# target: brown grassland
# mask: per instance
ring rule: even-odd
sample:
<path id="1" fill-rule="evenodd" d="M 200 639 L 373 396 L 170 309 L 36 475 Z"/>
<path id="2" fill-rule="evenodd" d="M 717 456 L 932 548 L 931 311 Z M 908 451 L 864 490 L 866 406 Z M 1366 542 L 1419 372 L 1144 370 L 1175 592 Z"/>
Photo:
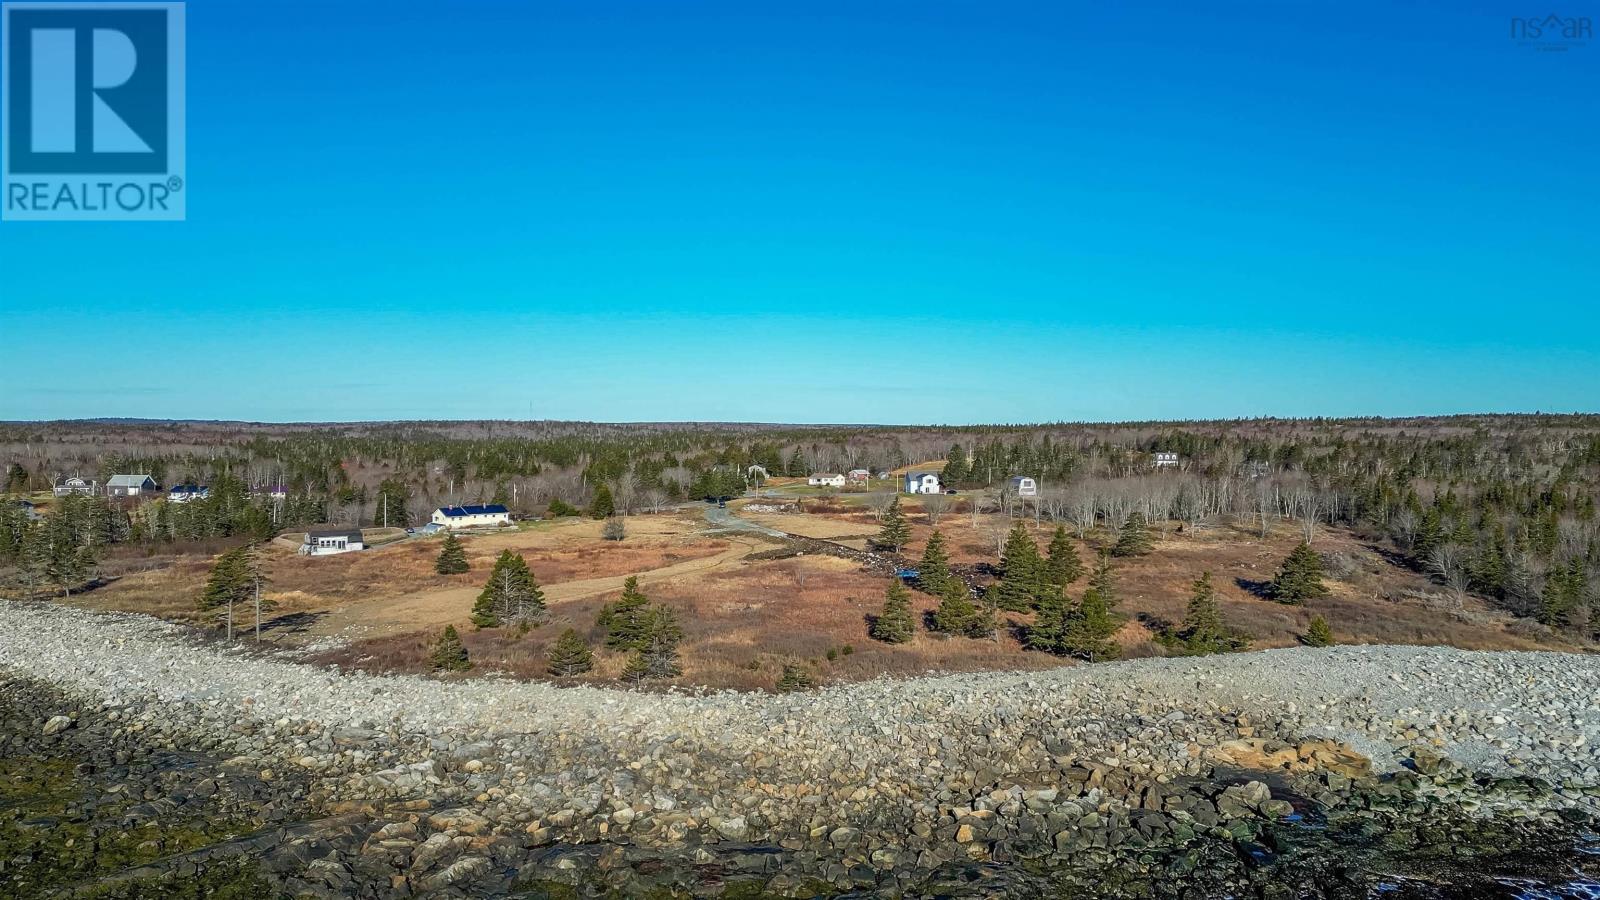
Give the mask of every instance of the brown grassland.
<path id="1" fill-rule="evenodd" d="M 625 541 L 602 541 L 599 521 L 569 518 L 463 539 L 472 571 L 443 577 L 432 570 L 440 539 L 414 539 L 354 554 L 308 559 L 276 544 L 265 551 L 269 599 L 276 603 L 265 628 L 268 639 L 281 644 L 338 643 L 312 659 L 379 672 L 425 672 L 430 648 L 444 624 L 458 625 L 478 672 L 543 679 L 546 649 L 565 628 L 574 626 L 596 648 L 597 669 L 578 681 L 602 683 L 617 679 L 625 658 L 602 648 L 596 613 L 619 593 L 624 577 L 637 573 L 650 599 L 674 608 L 685 633 L 680 684 L 747 689 L 771 688 L 786 662 L 804 666 L 819 683 L 943 671 L 1045 668 L 1073 663 L 1023 649 L 1020 636 L 1030 616 L 1005 613 L 995 640 L 945 639 L 920 627 L 920 619 L 937 605 L 932 597 L 913 591 L 920 629 L 912 642 L 891 647 L 868 638 L 867 623 L 880 607 L 888 580 L 850 559 L 823 555 L 784 555 L 781 541 L 709 530 L 698 507 L 628 518 Z M 1319 530 L 1314 546 L 1331 562 L 1330 596 L 1298 608 L 1265 600 L 1260 593 L 1301 533 L 1285 522 L 1265 536 L 1242 523 L 1184 530 L 1173 522 L 1157 529 L 1155 548 L 1148 556 L 1116 561 L 1117 613 L 1127 621 L 1117 636 L 1126 656 L 1161 654 L 1154 630 L 1182 619 L 1191 583 L 1202 571 L 1211 571 L 1226 621 L 1252 635 L 1254 648 L 1292 646 L 1315 614 L 1326 616 L 1340 642 L 1449 644 L 1466 648 L 1525 649 L 1570 646 L 1538 625 L 1519 623 L 1471 598 L 1457 609 L 1437 586 L 1344 529 Z M 105 561 L 109 584 L 67 601 L 92 608 L 137 611 L 198 624 L 196 605 L 212 556 L 199 552 L 173 556 L 126 554 Z M 546 622 L 524 634 L 467 626 L 469 610 L 496 556 L 506 548 L 522 554 L 547 594 Z M 859 495 L 799 497 L 799 512 L 743 513 L 741 518 L 781 530 L 862 548 L 879 521 Z M 1011 521 L 987 512 L 976 517 L 960 498 L 938 521 L 955 563 L 989 573 Z M 905 560 L 916 561 L 932 528 L 917 499 L 904 499 L 914 532 Z M 1087 568 L 1113 535 L 1093 531 L 1076 545 Z M 1043 549 L 1054 526 L 1025 519 Z"/>

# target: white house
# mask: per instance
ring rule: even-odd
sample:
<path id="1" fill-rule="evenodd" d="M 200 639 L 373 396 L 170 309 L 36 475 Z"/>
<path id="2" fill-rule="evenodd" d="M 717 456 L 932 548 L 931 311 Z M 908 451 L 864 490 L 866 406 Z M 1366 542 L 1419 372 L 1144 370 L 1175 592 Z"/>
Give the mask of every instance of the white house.
<path id="1" fill-rule="evenodd" d="M 176 485 L 169 490 L 167 500 L 171 503 L 186 503 L 192 500 L 203 500 L 209 498 L 209 487 L 191 484 Z"/>
<path id="2" fill-rule="evenodd" d="M 913 494 L 940 494 L 942 490 L 938 475 L 934 473 L 907 473 L 905 481 L 905 492 Z"/>
<path id="3" fill-rule="evenodd" d="M 845 475 L 836 473 L 817 473 L 810 476 L 808 480 L 808 485 L 812 486 L 835 487 L 844 487 L 846 483 L 846 479 Z"/>
<path id="4" fill-rule="evenodd" d="M 868 481 L 870 476 L 870 471 L 866 469 L 853 469 L 848 474 L 848 481 L 855 483 L 864 483 Z"/>
<path id="5" fill-rule="evenodd" d="M 1164 451 L 1158 451 L 1153 454 L 1153 462 L 1156 467 L 1177 467 L 1180 463 L 1180 456 L 1176 452 Z"/>
<path id="6" fill-rule="evenodd" d="M 431 517 L 431 522 L 451 530 L 480 527 L 496 527 L 510 524 L 509 512 L 504 505 L 497 504 L 442 507 L 436 510 Z"/>
<path id="7" fill-rule="evenodd" d="M 1013 476 L 1008 483 L 1008 488 L 1011 494 L 1017 497 L 1038 497 L 1038 486 L 1035 479 L 1027 476 Z"/>
<path id="8" fill-rule="evenodd" d="M 100 486 L 97 481 L 84 479 L 80 477 L 74 476 L 59 480 L 53 487 L 54 495 L 59 497 L 77 494 L 92 496 L 100 494 Z"/>
<path id="9" fill-rule="evenodd" d="M 138 497 L 145 494 L 157 492 L 158 487 L 153 478 L 147 474 L 118 474 L 113 476 L 106 482 L 106 491 L 108 496 L 119 497 Z"/>
<path id="10" fill-rule="evenodd" d="M 298 552 L 302 555 L 330 555 L 363 550 L 365 545 L 361 531 L 356 528 L 342 528 L 338 529 L 310 530 L 306 533 L 306 537 Z"/>

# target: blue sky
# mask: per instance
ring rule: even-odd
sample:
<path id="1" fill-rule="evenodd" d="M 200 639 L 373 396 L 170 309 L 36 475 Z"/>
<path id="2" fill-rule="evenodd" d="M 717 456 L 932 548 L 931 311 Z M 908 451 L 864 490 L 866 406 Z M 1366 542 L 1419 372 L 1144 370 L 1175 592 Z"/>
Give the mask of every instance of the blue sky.
<path id="1" fill-rule="evenodd" d="M 191 2 L 188 13 L 188 222 L 178 223 L 0 223 L 0 419 L 124 416 L 305 420 L 515 418 L 937 423 L 1600 409 L 1599 44 L 1545 53 L 1510 38 L 1508 5 L 911 3 Z"/>

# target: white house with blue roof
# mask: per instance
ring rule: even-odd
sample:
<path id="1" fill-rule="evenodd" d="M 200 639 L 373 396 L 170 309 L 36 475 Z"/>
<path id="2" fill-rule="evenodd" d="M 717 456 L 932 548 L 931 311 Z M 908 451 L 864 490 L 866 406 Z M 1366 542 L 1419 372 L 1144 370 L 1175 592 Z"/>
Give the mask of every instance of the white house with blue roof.
<path id="1" fill-rule="evenodd" d="M 453 530 L 466 528 L 495 527 L 511 524 L 508 508 L 500 504 L 470 505 L 442 507 L 436 510 L 431 517 L 431 522 L 444 528 Z"/>

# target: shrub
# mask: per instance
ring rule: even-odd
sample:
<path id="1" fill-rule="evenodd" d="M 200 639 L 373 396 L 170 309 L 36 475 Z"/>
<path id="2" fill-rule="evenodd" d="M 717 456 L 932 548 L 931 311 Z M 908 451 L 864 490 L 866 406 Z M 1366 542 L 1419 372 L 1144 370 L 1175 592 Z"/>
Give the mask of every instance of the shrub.
<path id="1" fill-rule="evenodd" d="M 1316 615 L 1311 620 L 1305 634 L 1301 636 L 1302 643 L 1310 647 L 1326 647 L 1334 643 L 1330 627 L 1326 619 L 1320 615 Z"/>
<path id="2" fill-rule="evenodd" d="M 796 664 L 784 664 L 782 674 L 776 684 L 776 690 L 780 692 L 791 692 L 809 689 L 814 683 L 812 678 L 806 671 Z"/>
<path id="3" fill-rule="evenodd" d="M 602 539 L 609 541 L 622 541 L 625 537 L 625 526 L 621 518 L 613 516 L 607 519 L 602 529 Z"/>
<path id="4" fill-rule="evenodd" d="M 547 517 L 552 518 L 556 518 L 566 516 L 576 516 L 581 514 L 580 510 L 559 498 L 555 498 L 550 501 L 547 512 Z"/>

